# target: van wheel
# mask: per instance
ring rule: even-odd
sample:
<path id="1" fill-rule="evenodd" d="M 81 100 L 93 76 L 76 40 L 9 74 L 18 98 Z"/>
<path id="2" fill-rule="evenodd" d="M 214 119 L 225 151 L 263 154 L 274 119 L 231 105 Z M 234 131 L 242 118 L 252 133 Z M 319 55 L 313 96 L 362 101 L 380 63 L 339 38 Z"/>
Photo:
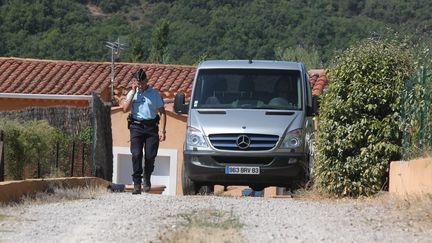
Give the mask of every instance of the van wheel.
<path id="1" fill-rule="evenodd" d="M 183 195 L 196 195 L 199 189 L 199 188 L 195 182 L 191 180 L 187 174 L 187 173 L 183 162 L 182 171 L 182 187 Z"/>

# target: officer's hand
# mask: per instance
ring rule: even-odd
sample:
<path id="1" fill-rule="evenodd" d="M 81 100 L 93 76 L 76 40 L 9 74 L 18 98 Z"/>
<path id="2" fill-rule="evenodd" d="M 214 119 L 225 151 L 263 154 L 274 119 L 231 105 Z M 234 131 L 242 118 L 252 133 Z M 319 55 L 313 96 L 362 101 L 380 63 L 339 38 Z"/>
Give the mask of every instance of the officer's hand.
<path id="1" fill-rule="evenodd" d="M 161 131 L 159 131 L 159 140 L 161 141 L 165 141 L 166 137 L 165 133 Z"/>
<path id="2" fill-rule="evenodd" d="M 137 85 L 136 81 L 135 83 L 134 81 L 132 84 L 132 92 L 134 92 L 135 93 Z"/>

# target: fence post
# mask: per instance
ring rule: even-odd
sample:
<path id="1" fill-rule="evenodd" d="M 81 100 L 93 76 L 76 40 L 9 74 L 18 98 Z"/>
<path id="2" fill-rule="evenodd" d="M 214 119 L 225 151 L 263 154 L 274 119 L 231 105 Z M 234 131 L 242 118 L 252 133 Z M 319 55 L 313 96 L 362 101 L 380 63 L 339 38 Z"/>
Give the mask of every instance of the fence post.
<path id="1" fill-rule="evenodd" d="M 71 166 L 70 177 L 73 177 L 74 173 L 74 163 L 75 147 L 75 141 L 73 141 L 72 148 L 71 162 Z"/>
<path id="2" fill-rule="evenodd" d="M 427 114 L 426 109 L 428 105 L 427 101 L 427 97 L 426 78 L 426 69 L 422 66 L 420 69 L 421 74 L 420 75 L 420 83 L 423 88 L 424 86 L 423 99 L 423 104 L 421 110 L 420 124 L 421 128 L 420 133 L 421 138 L 420 139 L 421 150 L 421 154 L 422 156 L 426 148 L 425 143 L 426 142 L 425 135 L 425 131 L 427 128 L 427 122 L 426 124 Z"/>
<path id="3" fill-rule="evenodd" d="M 4 155 L 4 135 L 2 129 L 0 132 L 0 183 L 2 180 L 3 182 L 5 178 L 4 173 Z"/>
<path id="4" fill-rule="evenodd" d="M 85 156 L 85 143 L 83 143 L 81 144 L 82 148 L 82 152 L 81 155 L 82 155 L 81 159 L 82 171 L 82 177 L 86 176 L 85 175 L 85 162 L 84 164 Z"/>
<path id="5" fill-rule="evenodd" d="M 59 141 L 57 141 L 56 144 L 56 155 L 55 166 L 57 170 L 59 167 Z"/>
<path id="6" fill-rule="evenodd" d="M 41 178 L 41 166 L 40 159 L 42 158 L 39 158 L 37 164 L 37 178 Z"/>

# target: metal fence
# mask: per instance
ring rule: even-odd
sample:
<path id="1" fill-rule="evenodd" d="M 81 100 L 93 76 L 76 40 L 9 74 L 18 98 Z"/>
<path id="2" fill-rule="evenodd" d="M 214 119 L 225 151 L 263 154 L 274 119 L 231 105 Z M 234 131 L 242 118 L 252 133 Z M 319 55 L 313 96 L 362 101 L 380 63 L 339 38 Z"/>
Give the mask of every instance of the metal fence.
<path id="1" fill-rule="evenodd" d="M 41 140 L 36 140 L 48 145 L 36 148 L 38 152 L 30 155 L 23 146 L 30 141 L 36 142 L 35 139 L 31 140 L 26 138 L 34 136 L 34 133 L 30 135 L 29 130 L 21 130 L 26 135 L 21 135 L 16 139 L 6 135 L 10 132 L 17 136 L 14 130 L 0 130 L 0 181 L 16 179 L 38 178 L 61 177 L 88 176 L 92 175 L 92 145 L 91 141 L 84 142 L 76 138 L 69 138 L 68 135 L 63 136 L 59 136 L 59 140 L 55 139 Z M 49 140 L 49 143 L 44 143 Z"/>
<path id="2" fill-rule="evenodd" d="M 37 178 L 45 177 L 48 175 L 52 174 L 52 170 L 56 171 L 61 175 L 73 177 L 74 176 L 92 176 L 92 144 L 82 143 L 73 141 L 68 144 L 62 144 L 57 141 L 54 147 L 51 161 L 53 162 L 45 169 L 51 169 L 51 171 L 46 171 L 38 165 L 38 169 Z M 38 171 L 45 171 L 45 174 Z"/>
<path id="3" fill-rule="evenodd" d="M 22 172 L 22 179 L 33 178 L 66 177 L 81 176 L 92 176 L 92 144 L 83 143 L 72 141 L 64 142 L 66 141 L 56 141 L 50 149 L 49 156 L 35 158 L 32 163 L 26 164 L 24 169 Z M 5 160 L 4 155 L 0 159 L 0 181 L 4 181 L 6 179 L 14 179 L 12 173 L 8 168 L 11 165 L 7 163 L 15 163 L 10 160 Z M 8 141 L 2 135 L 0 145 L 0 153 L 4 152 L 4 148 L 8 146 Z M 5 132 L 0 131 L 0 135 Z"/>
<path id="4" fill-rule="evenodd" d="M 19 179 L 34 178 L 74 176 L 95 176 L 108 180 L 112 180 L 112 143 L 111 120 L 110 113 L 111 107 L 109 103 L 105 103 L 94 93 L 90 107 L 81 108 L 79 107 L 36 107 L 23 110 L 0 112 L 0 117 L 10 120 L 22 121 L 35 120 L 44 120 L 48 121 L 49 125 L 60 130 L 65 136 L 60 136 L 60 140 L 53 140 L 48 147 L 44 147 L 48 152 L 43 156 L 36 156 L 29 161 L 29 160 L 21 158 L 20 160 L 9 158 L 6 152 L 3 158 L 2 154 L 13 146 L 12 141 L 8 141 L 7 136 L 1 136 L 0 143 L 0 181 L 13 179 L 19 176 Z M 17 173 L 11 173 L 13 166 L 21 166 Z M 88 139 L 82 139 L 80 136 L 83 131 Z M 18 163 L 26 163 L 22 166 Z"/>
<path id="5" fill-rule="evenodd" d="M 403 134 L 403 159 L 407 160 L 425 155 L 431 151 L 432 145 L 432 86 L 432 68 L 428 67 L 422 66 L 413 78 L 405 83 L 402 94 L 401 101 L 401 114 Z"/>

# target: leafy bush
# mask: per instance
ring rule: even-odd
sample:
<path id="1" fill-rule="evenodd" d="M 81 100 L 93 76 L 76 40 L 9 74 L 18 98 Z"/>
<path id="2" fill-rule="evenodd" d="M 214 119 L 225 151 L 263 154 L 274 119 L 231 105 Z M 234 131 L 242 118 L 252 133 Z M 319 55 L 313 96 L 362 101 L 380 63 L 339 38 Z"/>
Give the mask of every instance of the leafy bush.
<path id="1" fill-rule="evenodd" d="M 317 159 L 314 177 L 317 190 L 340 196 L 357 196 L 374 194 L 385 187 L 388 177 L 389 161 L 400 159 L 401 153 L 401 142 L 402 136 L 399 110 L 400 106 L 400 93 L 404 81 L 410 77 L 413 67 L 411 51 L 394 41 L 367 39 L 345 51 L 336 57 L 331 68 L 328 73 L 331 82 L 321 101 L 319 131 L 317 141 Z"/>
<path id="2" fill-rule="evenodd" d="M 54 134 L 53 140 L 50 146 L 51 151 L 51 155 L 46 158 L 51 161 L 51 163 L 43 167 L 50 170 L 42 176 L 55 177 L 61 177 L 70 176 L 71 168 L 71 162 L 73 157 L 75 169 L 74 171 L 77 171 L 77 163 L 82 159 L 86 160 L 81 153 L 83 148 L 81 146 L 88 148 L 92 141 L 92 131 L 91 126 L 83 129 L 77 134 L 72 135 L 58 131 Z M 75 145 L 75 150 L 72 149 L 74 143 Z M 87 152 L 84 153 L 89 153 L 88 149 Z M 88 154 L 85 156 L 89 156 Z M 86 166 L 90 166 L 89 164 Z"/>
<path id="3" fill-rule="evenodd" d="M 15 121 L 1 120 L 0 123 L 0 129 L 5 131 L 5 160 L 7 161 L 6 166 L 6 174 L 11 178 L 17 180 L 23 179 L 24 171 L 25 167 L 31 164 L 36 165 L 39 163 L 45 165 L 50 162 L 46 159 L 50 153 L 51 155 L 53 140 L 57 131 L 45 121 L 32 121 L 21 123 Z"/>
<path id="4" fill-rule="evenodd" d="M 5 146 L 5 161 L 11 161 L 11 163 L 7 163 L 5 170 L 5 174 L 13 179 L 20 179 L 23 173 L 25 165 L 24 154 L 25 147 L 20 142 L 19 136 L 23 127 L 18 124 L 5 122 L 6 121 L 1 121 L 0 128 L 1 130 L 5 131 L 5 141 L 7 141 L 7 146 Z"/>
<path id="5" fill-rule="evenodd" d="M 92 140 L 92 131 L 90 127 L 84 129 L 75 135 L 66 134 L 50 126 L 47 121 L 39 120 L 22 122 L 13 120 L 0 119 L 0 130 L 3 130 L 5 135 L 5 147 L 6 175 L 7 179 L 19 180 L 24 179 L 25 171 L 34 173 L 29 176 L 36 177 L 38 165 L 41 170 L 40 173 L 42 177 L 62 177 L 70 174 L 72 150 L 73 143 L 85 146 L 91 144 Z M 75 156 L 77 162 L 80 158 Z M 75 151 L 75 155 L 80 152 Z"/>

